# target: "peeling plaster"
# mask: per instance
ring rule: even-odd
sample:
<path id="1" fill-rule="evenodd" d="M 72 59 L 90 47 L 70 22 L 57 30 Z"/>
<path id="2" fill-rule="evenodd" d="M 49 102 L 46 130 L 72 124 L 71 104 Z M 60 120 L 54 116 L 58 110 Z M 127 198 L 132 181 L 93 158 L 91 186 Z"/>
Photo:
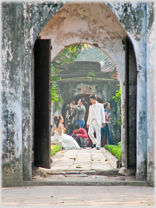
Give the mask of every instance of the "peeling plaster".
<path id="1" fill-rule="evenodd" d="M 4 49 L 6 50 L 2 49 L 2 58 L 3 60 L 7 60 L 7 58 L 8 56 L 8 60 L 11 61 L 12 61 L 13 57 L 13 55 L 11 45 L 11 41 L 10 41 L 6 38 L 8 37 L 4 38 L 4 47 L 2 48 L 6 48 Z"/>
<path id="2" fill-rule="evenodd" d="M 52 45 L 54 49 L 53 54 L 53 58 L 63 49 L 65 45 L 68 45 L 80 42 L 85 43 L 93 44 L 98 42 L 99 47 L 107 49 L 106 48 L 110 47 L 110 50 L 113 51 L 119 39 L 126 36 L 126 34 L 121 27 L 118 22 L 115 21 L 107 10 L 107 7 L 103 3 L 99 4 L 94 3 L 94 4 L 90 3 L 76 4 L 68 3 L 60 9 L 48 23 L 44 28 L 39 35 L 42 38 L 50 38 L 52 41 Z"/>
<path id="3" fill-rule="evenodd" d="M 147 106 L 149 106 L 147 109 L 147 179 L 150 185 L 154 187 L 154 178 L 153 180 L 155 173 L 155 139 L 154 141 L 155 135 L 155 116 L 154 118 L 155 112 L 155 67 L 154 63 L 155 55 L 155 33 L 154 29 L 156 23 L 154 17 L 154 3 L 149 2 L 147 5 L 147 14 L 148 12 L 147 19 L 147 26 L 148 30 L 147 39 L 147 61 L 148 59 L 147 68 Z"/>

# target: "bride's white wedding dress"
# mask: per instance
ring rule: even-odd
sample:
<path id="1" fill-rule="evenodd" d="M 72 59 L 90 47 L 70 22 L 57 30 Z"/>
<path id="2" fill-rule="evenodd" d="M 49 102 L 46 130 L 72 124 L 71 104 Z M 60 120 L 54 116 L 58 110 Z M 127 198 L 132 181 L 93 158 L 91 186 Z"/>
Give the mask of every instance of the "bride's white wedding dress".
<path id="1" fill-rule="evenodd" d="M 60 133 L 56 131 L 55 132 L 54 136 L 51 137 L 51 142 L 59 142 L 61 143 L 63 148 L 66 149 L 80 149 L 80 147 L 76 141 L 72 136 L 65 134 L 64 135 L 63 131 L 61 136 Z"/>

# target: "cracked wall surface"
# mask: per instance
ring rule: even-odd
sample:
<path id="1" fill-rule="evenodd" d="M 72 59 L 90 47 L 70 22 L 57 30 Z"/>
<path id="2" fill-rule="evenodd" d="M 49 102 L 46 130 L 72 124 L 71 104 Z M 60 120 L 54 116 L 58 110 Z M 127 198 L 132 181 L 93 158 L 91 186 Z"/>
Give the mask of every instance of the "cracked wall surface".
<path id="1" fill-rule="evenodd" d="M 2 183 L 4 186 L 15 185 L 21 185 L 23 180 L 31 180 L 31 142 L 32 138 L 31 121 L 31 71 L 31 55 L 34 43 L 40 31 L 55 12 L 61 7 L 62 3 L 57 4 L 53 3 L 50 4 L 46 3 L 41 4 L 39 3 L 4 3 L 3 1 L 2 6 L 2 53 L 2 66 L 3 64 L 2 73 L 2 131 L 1 135 L 2 141 Z"/>
<path id="2" fill-rule="evenodd" d="M 22 24 L 22 5 L 18 5 L 18 7 L 14 4 L 3 4 L 2 10 L 3 22 L 2 28 L 3 32 L 2 37 L 2 62 L 3 66 L 2 73 L 2 132 L 1 136 L 2 140 L 2 162 L 3 160 L 2 169 L 2 183 L 6 184 L 8 185 L 11 180 L 13 184 L 20 184 L 22 177 L 22 147 L 21 143 L 22 139 L 22 94 L 21 90 L 22 86 L 21 77 L 22 59 L 22 55 L 21 51 L 23 51 L 22 43 L 23 43 L 23 31 L 21 30 Z M 13 41 L 13 34 L 18 39 L 22 42 L 14 41 Z M 13 181 L 16 177 L 16 182 Z M 18 11 L 19 7 L 19 13 Z"/>
<path id="3" fill-rule="evenodd" d="M 154 186 L 155 184 L 154 180 L 155 170 L 155 144 L 154 140 L 155 136 L 154 121 L 155 123 L 154 117 L 155 113 L 154 108 L 155 110 L 155 97 L 154 93 L 155 87 L 155 72 L 154 74 L 155 68 L 154 64 L 155 54 L 155 35 L 154 31 L 156 24 L 154 17 L 155 13 L 154 9 L 155 5 L 151 2 L 148 2 L 147 7 L 147 61 L 148 59 L 147 66 L 147 149 L 148 147 L 147 156 L 147 179 L 150 185 Z"/>

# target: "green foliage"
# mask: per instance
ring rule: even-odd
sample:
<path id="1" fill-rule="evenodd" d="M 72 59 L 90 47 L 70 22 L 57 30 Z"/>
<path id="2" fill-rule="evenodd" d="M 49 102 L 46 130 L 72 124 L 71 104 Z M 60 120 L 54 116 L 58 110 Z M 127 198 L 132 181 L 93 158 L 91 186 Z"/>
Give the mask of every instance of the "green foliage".
<path id="1" fill-rule="evenodd" d="M 120 126 L 121 124 L 121 85 L 117 85 L 119 86 L 119 90 L 116 90 L 115 96 L 112 97 L 113 100 L 118 104 L 117 108 L 118 108 L 119 117 L 117 118 L 117 122 Z"/>
<path id="2" fill-rule="evenodd" d="M 120 160 L 121 154 L 121 148 L 118 147 L 114 148 L 116 147 L 112 148 L 112 154 L 117 158 Z"/>
<path id="3" fill-rule="evenodd" d="M 117 103 L 121 102 L 121 85 L 117 85 L 119 86 L 119 90 L 116 90 L 115 96 L 113 96 L 114 101 Z"/>
<path id="4" fill-rule="evenodd" d="M 57 72 L 59 72 L 65 64 L 70 64 L 74 63 L 81 51 L 85 49 L 84 48 L 88 47 L 88 45 L 86 44 L 78 44 L 76 45 L 72 45 L 68 47 L 63 50 L 56 56 L 52 62 L 53 67 L 54 67 L 56 71 L 57 69 Z"/>
<path id="5" fill-rule="evenodd" d="M 104 148 L 110 151 L 112 151 L 112 148 L 116 147 L 114 146 L 116 145 L 105 145 Z"/>
<path id="6" fill-rule="evenodd" d="M 50 153 L 51 156 L 55 154 L 55 152 L 57 152 L 62 149 L 62 146 L 60 145 L 51 145 L 51 155 Z"/>
<path id="7" fill-rule="evenodd" d="M 65 64 L 74 63 L 75 60 L 82 50 L 87 47 L 87 44 L 76 44 L 78 45 L 73 45 L 66 48 L 57 55 L 51 63 L 51 80 L 52 84 L 51 89 L 51 102 L 55 103 L 55 108 L 54 110 L 55 112 L 60 109 L 60 107 L 63 102 L 63 101 L 59 94 L 59 90 L 58 86 L 57 81 L 61 79 L 58 75 L 62 68 Z"/>
<path id="8" fill-rule="evenodd" d="M 89 79 L 95 76 L 95 74 L 91 72 L 90 71 L 87 75 L 88 80 Z"/>
<path id="9" fill-rule="evenodd" d="M 105 145 L 104 148 L 108 150 L 110 152 L 117 158 L 120 160 L 121 156 L 121 147 L 120 147 L 117 145 Z"/>
<path id="10" fill-rule="evenodd" d="M 53 67 L 55 66 L 51 65 L 51 80 L 52 84 L 51 89 L 51 102 L 55 103 L 55 108 L 54 110 L 56 111 L 60 109 L 61 102 L 62 104 L 63 102 L 63 101 L 61 97 L 59 95 L 59 91 L 58 87 L 57 80 L 60 80 L 60 77 L 57 76 L 58 70 Z"/>
<path id="11" fill-rule="evenodd" d="M 120 147 L 121 147 L 121 142 L 118 142 L 117 146 Z"/>

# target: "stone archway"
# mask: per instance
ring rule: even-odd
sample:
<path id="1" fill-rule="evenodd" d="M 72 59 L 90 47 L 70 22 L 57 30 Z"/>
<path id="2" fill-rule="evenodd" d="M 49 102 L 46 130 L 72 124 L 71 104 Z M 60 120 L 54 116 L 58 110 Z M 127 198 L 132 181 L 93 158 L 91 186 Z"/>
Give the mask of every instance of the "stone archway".
<path id="1" fill-rule="evenodd" d="M 3 185 L 21 185 L 23 180 L 31 180 L 31 138 L 33 134 L 31 114 L 32 116 L 31 79 L 31 72 L 33 68 L 33 64 L 31 64 L 31 54 L 35 42 L 39 34 L 50 19 L 56 14 L 66 15 L 66 13 L 59 13 L 59 9 L 70 4 L 64 3 L 29 3 L 25 2 L 21 3 L 13 3 L 9 4 L 4 2 L 2 6 L 2 59 L 3 66 L 2 73 L 2 131 L 3 151 L 2 155 L 3 161 Z M 153 111 L 154 101 L 153 102 L 154 94 L 153 90 L 154 82 L 153 77 L 154 66 L 153 62 L 154 58 L 154 49 L 153 45 L 154 35 L 154 24 L 155 20 L 153 15 L 154 11 L 154 4 L 145 2 L 127 3 L 118 2 L 116 3 L 100 3 L 107 11 L 107 15 L 105 20 L 112 20 L 117 23 L 114 28 L 118 27 L 122 28 L 123 35 L 130 37 L 132 44 L 132 59 L 137 61 L 134 68 L 131 64 L 130 70 L 137 71 L 137 107 L 136 105 L 137 114 L 133 123 L 136 124 L 137 149 L 136 172 L 137 179 L 142 180 L 148 180 L 152 184 L 154 180 L 154 151 L 153 146 L 154 126 Z M 74 34 L 80 37 L 79 41 L 86 42 L 92 44 L 97 44 L 98 40 L 104 43 L 108 44 L 110 50 L 106 52 L 118 66 L 117 69 L 121 71 L 120 76 L 124 78 L 124 68 L 120 67 L 121 63 L 119 57 L 123 57 L 123 46 L 121 43 L 121 38 L 117 41 L 113 42 L 105 31 L 101 32 L 102 27 L 99 31 L 100 35 L 98 39 L 96 37 L 96 30 L 91 43 L 90 38 L 82 40 L 84 31 Z M 91 21 L 92 25 L 88 25 L 95 29 L 96 21 Z M 109 49 L 99 43 L 99 45 L 103 51 Z M 62 50 L 65 46 L 58 47 L 58 52 Z M 136 87 L 132 79 L 130 86 Z M 122 106 L 124 109 L 124 98 L 123 96 Z M 83 3 L 76 4 L 83 7 Z M 124 94 L 124 80 L 122 88 Z M 146 106 L 151 106 L 151 109 L 147 109 Z M 8 144 L 17 144 L 8 147 Z M 84 20 L 87 19 L 83 10 L 84 14 Z M 114 37 L 117 37 L 117 33 L 114 33 Z M 114 51 L 114 45 L 118 50 Z M 61 23 L 65 17 L 63 15 Z M 71 38 L 74 36 L 71 32 Z M 105 41 L 101 40 L 105 37 Z M 11 147 L 11 151 L 7 150 Z M 130 62 L 135 64 L 135 61 Z M 55 28 L 59 30 L 60 27 Z M 95 12 L 97 11 L 95 6 Z M 104 36 L 106 33 L 108 36 Z M 124 58 L 122 58 L 123 63 Z"/>
<path id="2" fill-rule="evenodd" d="M 122 125 L 121 129 L 122 153 L 122 166 L 134 168 L 136 168 L 136 122 L 136 117 L 132 117 L 128 118 L 125 117 L 125 104 L 126 100 L 125 93 L 125 64 L 126 62 L 125 57 L 124 40 L 127 36 L 127 34 L 117 19 L 110 11 L 106 5 L 102 3 L 87 3 L 85 4 L 67 3 L 51 18 L 40 33 L 38 37 L 40 39 L 47 39 L 51 40 L 52 54 L 52 58 L 56 56 L 59 52 L 69 45 L 77 43 L 85 43 L 92 44 L 98 47 L 106 53 L 111 59 L 116 66 L 120 76 L 120 80 L 122 92 L 122 96 L 121 100 L 122 106 Z M 129 75 L 131 79 L 130 81 L 132 85 L 128 84 L 130 92 L 131 104 L 134 108 L 130 109 L 129 115 L 132 115 L 131 111 L 135 112 L 136 100 L 136 68 L 135 55 L 134 50 L 132 45 L 129 40 L 130 45 L 129 49 L 128 49 L 131 55 L 128 55 L 128 59 L 133 63 L 129 66 Z M 129 119 L 131 126 L 126 127 L 131 129 L 131 141 L 127 141 L 127 132 L 125 126 L 126 119 Z"/>
<path id="3" fill-rule="evenodd" d="M 67 3 L 51 18 L 47 24 L 39 34 L 39 38 L 44 39 L 51 39 L 52 47 L 52 58 L 54 57 L 68 45 L 79 43 L 85 43 L 92 44 L 98 47 L 106 53 L 111 59 L 116 66 L 120 76 L 120 80 L 122 91 L 122 124 L 122 134 L 121 139 L 123 144 L 122 155 L 122 162 L 123 166 L 127 166 L 127 168 L 130 163 L 135 169 L 135 156 L 130 160 L 134 162 L 127 161 L 129 152 L 131 151 L 127 150 L 128 145 L 125 139 L 126 135 L 125 128 L 125 54 L 123 41 L 127 34 L 124 29 L 121 25 L 118 20 L 106 5 L 102 3 L 85 3 L 79 4 Z M 136 66 L 134 49 L 131 43 L 130 52 L 130 68 L 129 72 L 131 81 L 130 90 L 131 100 L 131 104 L 135 110 L 136 102 Z M 133 145 L 129 145 L 129 148 L 132 149 L 133 155 L 136 155 L 136 145 L 135 147 L 136 139 L 136 128 L 135 124 L 136 122 L 135 117 L 130 118 L 130 123 L 131 135 L 133 141 Z"/>

